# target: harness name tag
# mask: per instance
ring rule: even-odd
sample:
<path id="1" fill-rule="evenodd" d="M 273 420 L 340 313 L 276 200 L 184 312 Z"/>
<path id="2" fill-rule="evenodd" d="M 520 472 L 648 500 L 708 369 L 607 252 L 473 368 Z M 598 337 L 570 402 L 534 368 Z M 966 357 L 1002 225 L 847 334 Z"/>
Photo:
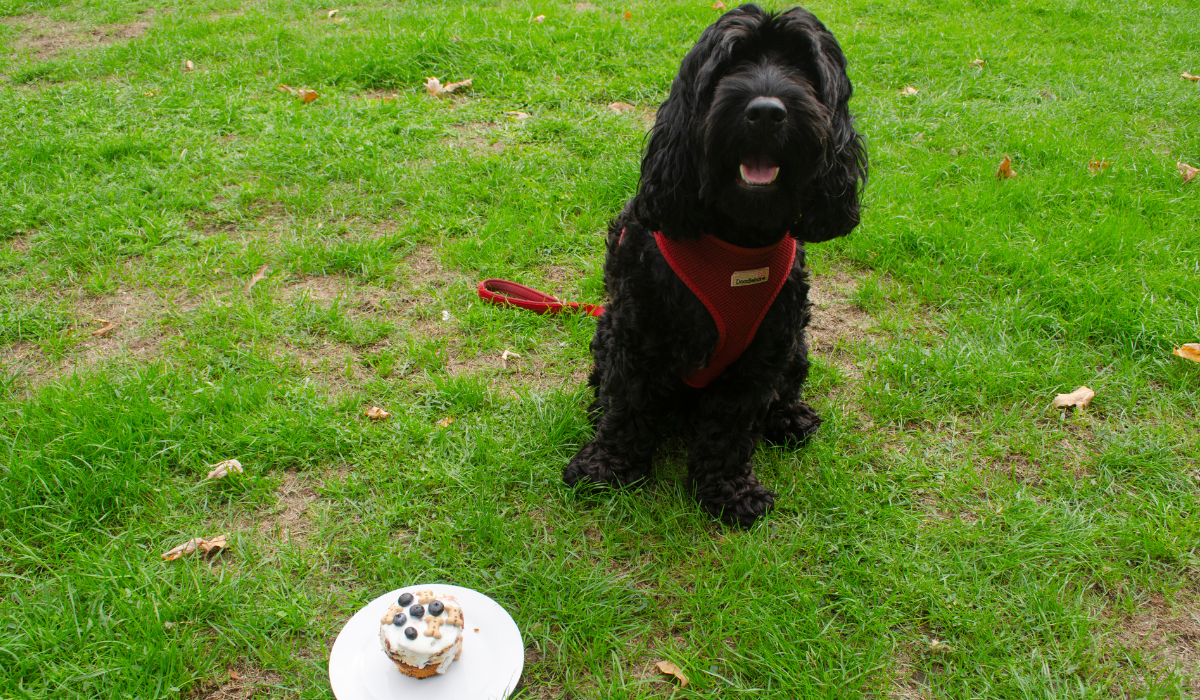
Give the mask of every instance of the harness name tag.
<path id="1" fill-rule="evenodd" d="M 731 277 L 731 287 L 741 287 L 753 285 L 768 281 L 770 267 L 765 267 L 756 269 L 741 271 L 735 271 Z"/>

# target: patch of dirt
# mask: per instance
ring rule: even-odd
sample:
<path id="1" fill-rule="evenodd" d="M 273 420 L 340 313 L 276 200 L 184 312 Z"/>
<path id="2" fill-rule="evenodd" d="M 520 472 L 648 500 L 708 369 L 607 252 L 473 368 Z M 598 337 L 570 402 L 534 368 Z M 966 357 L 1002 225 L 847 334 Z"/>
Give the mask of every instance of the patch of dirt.
<path id="1" fill-rule="evenodd" d="M 869 314 L 848 301 L 857 287 L 857 278 L 843 271 L 835 271 L 827 274 L 813 275 L 809 297 L 812 304 L 812 316 L 807 332 L 810 347 L 816 355 L 838 367 L 848 377 L 858 380 L 863 376 L 862 370 L 854 364 L 854 354 L 847 349 L 866 343 L 870 336 L 870 329 L 875 325 Z"/>
<path id="2" fill-rule="evenodd" d="M 277 687 L 283 680 L 279 674 L 243 664 L 239 664 L 227 669 L 227 680 L 219 682 L 208 682 L 202 683 L 193 688 L 187 697 L 197 700 L 244 700 L 255 696 L 260 688 Z"/>
<path id="3" fill-rule="evenodd" d="M 64 51 L 113 44 L 140 38 L 151 25 L 149 18 L 153 16 L 152 11 L 142 14 L 143 18 L 130 24 L 108 25 L 89 27 L 77 22 L 56 21 L 39 14 L 30 14 L 0 19 L 5 25 L 21 30 L 11 48 L 18 53 L 31 53 L 37 61 L 45 61 Z"/>
<path id="4" fill-rule="evenodd" d="M 1173 670 L 1186 679 L 1186 687 L 1192 691 L 1193 697 L 1200 697 L 1200 602 L 1194 592 L 1181 591 L 1176 596 L 1175 605 L 1171 606 L 1161 594 L 1153 593 L 1137 614 L 1119 621 L 1115 639 L 1128 653 L 1139 653 L 1149 670 L 1157 675 L 1167 670 Z"/>
<path id="5" fill-rule="evenodd" d="M 72 373 L 86 371 L 101 365 L 116 362 L 142 363 L 159 355 L 162 342 L 168 338 L 159 329 L 147 327 L 151 320 L 164 314 L 169 308 L 181 308 L 152 289 L 121 290 L 114 295 L 93 299 L 83 299 L 75 302 L 75 331 L 82 340 L 60 360 L 54 362 L 37 343 L 21 342 L 0 348 L 0 362 L 21 369 L 26 387 L 34 387 L 52 379 Z M 105 326 L 105 321 L 116 324 L 107 334 L 97 337 L 90 333 Z"/>
<path id="6" fill-rule="evenodd" d="M 453 149 L 469 148 L 492 153 L 500 153 L 506 149 L 506 145 L 491 138 L 487 135 L 496 129 L 498 125 L 494 123 L 479 122 L 463 125 L 456 125 L 451 127 L 456 134 L 454 138 L 446 140 L 449 148 Z"/>
<path id="7" fill-rule="evenodd" d="M 894 700 L 934 700 L 927 673 L 916 666 L 913 658 L 907 650 L 901 649 L 896 653 L 895 662 L 891 676 L 891 687 L 888 693 L 888 697 Z"/>
<path id="8" fill-rule="evenodd" d="M 314 524 L 307 512 L 319 496 L 306 476 L 294 470 L 287 470 L 284 475 L 283 484 L 277 489 L 278 499 L 274 516 L 259 521 L 256 530 L 259 537 L 272 538 L 304 548 L 308 545 L 309 535 L 314 531 Z"/>

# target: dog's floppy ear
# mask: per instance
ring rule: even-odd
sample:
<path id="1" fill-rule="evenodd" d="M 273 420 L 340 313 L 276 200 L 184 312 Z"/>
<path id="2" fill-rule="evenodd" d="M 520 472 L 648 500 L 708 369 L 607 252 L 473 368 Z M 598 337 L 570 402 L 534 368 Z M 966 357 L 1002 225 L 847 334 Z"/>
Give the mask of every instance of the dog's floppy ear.
<path id="1" fill-rule="evenodd" d="M 670 238 L 699 238 L 702 218 L 701 201 L 706 180 L 706 162 L 700 127 L 718 81 L 728 68 L 738 42 L 757 28 L 767 16 L 757 5 L 747 4 L 727 13 L 705 30 L 698 41 L 685 57 L 673 82 L 669 96 L 660 106 L 642 163 L 636 210 L 651 228 L 660 230 Z"/>
<path id="2" fill-rule="evenodd" d="M 801 221 L 791 232 L 800 241 L 819 242 L 848 234 L 859 222 L 859 203 L 860 187 L 867 179 L 867 156 L 861 136 L 855 131 L 848 106 L 853 89 L 846 72 L 846 59 L 837 41 L 817 18 L 802 8 L 795 8 L 779 16 L 779 26 L 797 41 L 807 54 L 814 75 L 819 81 L 819 97 L 832 116 L 831 139 L 825 145 L 824 170 L 814 182 L 815 190 L 805 203 Z"/>

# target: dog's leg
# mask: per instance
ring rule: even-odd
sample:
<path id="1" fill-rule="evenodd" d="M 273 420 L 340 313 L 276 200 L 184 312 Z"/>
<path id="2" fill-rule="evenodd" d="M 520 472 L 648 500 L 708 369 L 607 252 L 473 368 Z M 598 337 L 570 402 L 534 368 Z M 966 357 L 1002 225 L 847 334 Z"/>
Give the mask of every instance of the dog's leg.
<path id="1" fill-rule="evenodd" d="M 818 414 L 805 402 L 797 399 L 786 404 L 781 400 L 772 404 L 765 423 L 764 440 L 773 445 L 803 445 L 816 433 L 822 422 Z"/>
<path id="2" fill-rule="evenodd" d="M 807 348 L 802 346 L 802 351 L 793 358 L 787 371 L 778 398 L 771 403 L 763 427 L 763 439 L 773 445 L 803 445 L 815 434 L 822 422 L 817 413 L 805 402 L 801 399 L 801 389 L 808 376 L 809 363 L 807 359 Z"/>
<path id="3" fill-rule="evenodd" d="M 596 425 L 596 434 L 592 441 L 581 448 L 564 470 L 563 479 L 570 486 L 582 481 L 620 485 L 629 485 L 646 477 L 650 470 L 653 456 L 661 437 L 654 420 L 650 416 L 653 412 L 650 407 L 632 404 L 628 392 L 619 397 L 605 396 L 593 403 L 591 415 Z M 603 403 L 608 407 L 602 410 L 596 406 Z"/>
<path id="4" fill-rule="evenodd" d="M 736 398 L 710 394 L 702 399 L 692 421 L 692 432 L 688 460 L 688 479 L 696 497 L 709 513 L 727 523 L 748 527 L 773 507 L 775 493 L 761 485 L 753 471 L 752 457 L 760 438 L 762 410 L 755 410 L 745 396 Z M 741 410 L 730 411 L 734 401 L 741 403 Z"/>
<path id="5" fill-rule="evenodd" d="M 661 438 L 656 419 L 662 399 L 653 384 L 626 364 L 620 373 L 620 381 L 612 380 L 604 382 L 603 377 L 612 372 L 606 338 L 608 326 L 602 319 L 592 346 L 595 363 L 589 382 L 595 389 L 596 398 L 588 408 L 588 415 L 596 430 L 594 439 L 579 450 L 564 470 L 563 477 L 567 484 L 574 485 L 580 481 L 625 485 L 639 481 L 648 475 L 654 453 Z"/>

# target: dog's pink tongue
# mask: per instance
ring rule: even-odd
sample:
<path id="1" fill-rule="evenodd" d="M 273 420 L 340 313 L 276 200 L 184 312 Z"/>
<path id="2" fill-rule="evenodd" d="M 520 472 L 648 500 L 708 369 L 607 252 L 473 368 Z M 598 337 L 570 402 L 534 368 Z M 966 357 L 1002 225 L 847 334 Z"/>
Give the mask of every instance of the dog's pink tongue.
<path id="1" fill-rule="evenodd" d="M 772 183 L 778 174 L 779 168 L 773 159 L 766 157 L 744 159 L 740 165 L 740 173 L 743 180 L 749 184 L 756 185 L 764 185 Z"/>

